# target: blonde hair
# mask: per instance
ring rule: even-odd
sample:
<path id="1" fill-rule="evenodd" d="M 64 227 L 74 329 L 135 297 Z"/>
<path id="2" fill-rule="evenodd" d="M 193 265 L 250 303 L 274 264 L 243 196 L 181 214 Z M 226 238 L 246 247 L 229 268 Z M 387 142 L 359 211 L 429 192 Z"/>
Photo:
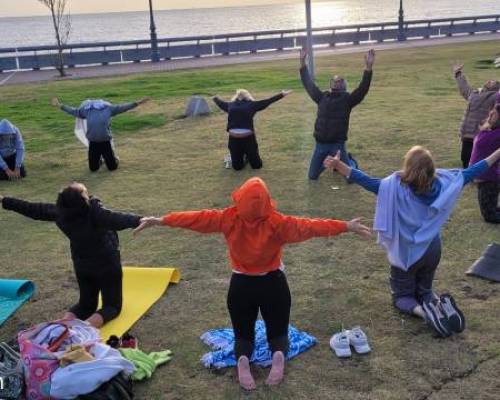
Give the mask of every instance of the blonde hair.
<path id="1" fill-rule="evenodd" d="M 424 193 L 431 190 L 433 181 L 435 177 L 435 166 L 433 158 L 430 151 L 421 146 L 413 146 L 407 153 L 404 158 L 403 165 L 403 169 L 400 174 L 402 182 L 406 184 L 418 193 Z"/>
<path id="2" fill-rule="evenodd" d="M 248 90 L 244 89 L 238 89 L 232 99 L 232 101 L 240 100 L 254 101 L 254 99 L 253 97 Z"/>
<path id="3" fill-rule="evenodd" d="M 500 104 L 496 104 L 495 106 L 490 112 L 487 118 L 481 127 L 481 130 L 494 130 L 500 127 Z"/>

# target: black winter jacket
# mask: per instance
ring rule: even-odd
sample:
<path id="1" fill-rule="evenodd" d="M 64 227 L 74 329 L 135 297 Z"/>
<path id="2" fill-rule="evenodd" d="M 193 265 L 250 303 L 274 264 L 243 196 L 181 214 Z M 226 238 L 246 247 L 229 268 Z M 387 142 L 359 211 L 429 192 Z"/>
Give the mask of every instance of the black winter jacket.
<path id="1" fill-rule="evenodd" d="M 70 240 L 72 258 L 76 268 L 80 265 L 90 265 L 94 262 L 102 265 L 104 260 L 115 259 L 119 252 L 119 240 L 116 231 L 136 227 L 140 224 L 140 216 L 111 211 L 103 207 L 99 199 L 91 198 L 89 207 L 82 212 L 76 213 L 61 211 L 56 205 L 48 203 L 33 203 L 13 198 L 5 197 L 2 202 L 3 209 L 14 211 L 27 217 L 37 220 L 55 222 L 58 227 Z"/>
<path id="2" fill-rule="evenodd" d="M 255 133 L 253 119 L 256 113 L 263 110 L 273 103 L 283 98 L 283 94 L 279 94 L 270 98 L 258 101 L 244 100 L 237 100 L 233 102 L 226 102 L 216 97 L 213 100 L 220 109 L 228 113 L 227 131 L 234 129 L 247 129 Z"/>
<path id="3" fill-rule="evenodd" d="M 300 68 L 300 74 L 303 85 L 313 101 L 318 104 L 317 118 L 315 123 L 314 136 L 317 142 L 324 143 L 341 143 L 347 141 L 347 137 L 351 110 L 363 100 L 369 90 L 372 77 L 372 71 L 364 71 L 363 77 L 359 86 L 351 93 L 346 92 L 328 91 L 323 92 L 315 85 L 310 76 L 306 67 Z"/>

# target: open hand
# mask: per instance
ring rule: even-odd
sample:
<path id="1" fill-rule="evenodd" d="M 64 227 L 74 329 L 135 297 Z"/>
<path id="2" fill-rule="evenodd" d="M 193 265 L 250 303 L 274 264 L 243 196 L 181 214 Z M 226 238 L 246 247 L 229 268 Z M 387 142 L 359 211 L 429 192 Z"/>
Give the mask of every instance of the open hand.
<path id="1" fill-rule="evenodd" d="M 282 89 L 281 94 L 285 97 L 294 91 L 292 90 L 283 90 Z"/>
<path id="2" fill-rule="evenodd" d="M 20 178 L 20 174 L 16 173 L 16 171 L 13 171 L 8 168 L 3 171 L 5 172 L 7 176 L 10 181 L 16 180 Z"/>
<path id="3" fill-rule="evenodd" d="M 370 49 L 365 56 L 365 59 L 366 69 L 370 71 L 372 68 L 375 61 L 375 53 L 374 49 Z"/>
<path id="4" fill-rule="evenodd" d="M 332 171 L 336 169 L 339 164 L 340 160 L 340 156 L 341 154 L 339 150 L 335 156 L 336 157 L 331 156 L 331 155 L 326 158 L 323 163 L 325 167 L 326 168 Z"/>
<path id="5" fill-rule="evenodd" d="M 136 236 L 143 230 L 150 227 L 157 226 L 162 224 L 162 220 L 161 218 L 151 217 L 145 217 L 140 219 L 140 225 L 133 231 L 133 235 Z"/>
<path id="6" fill-rule="evenodd" d="M 452 65 L 453 73 L 456 75 L 462 72 L 462 70 L 464 66 L 464 64 L 459 62 L 460 61 L 457 61 Z"/>
<path id="7" fill-rule="evenodd" d="M 306 62 L 306 59 L 308 55 L 307 49 L 304 47 L 302 47 L 300 51 L 300 61 L 302 66 L 305 66 Z"/>
<path id="8" fill-rule="evenodd" d="M 361 223 L 362 218 L 355 218 L 347 223 L 347 228 L 349 232 L 351 232 L 355 233 L 365 239 L 369 239 L 371 236 L 371 229 L 368 227 L 362 224 Z"/>
<path id="9" fill-rule="evenodd" d="M 57 97 L 53 97 L 51 101 L 51 105 L 54 107 L 59 108 L 63 105 L 62 104 L 58 98 Z"/>
<path id="10" fill-rule="evenodd" d="M 146 103 L 150 101 L 151 99 L 152 98 L 148 96 L 143 98 L 138 101 L 137 102 L 138 105 L 141 105 Z"/>

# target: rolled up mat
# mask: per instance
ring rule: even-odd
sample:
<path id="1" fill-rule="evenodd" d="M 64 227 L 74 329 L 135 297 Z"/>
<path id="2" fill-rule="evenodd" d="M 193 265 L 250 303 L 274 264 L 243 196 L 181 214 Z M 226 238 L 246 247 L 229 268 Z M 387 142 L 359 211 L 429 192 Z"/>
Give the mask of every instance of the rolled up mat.
<path id="1" fill-rule="evenodd" d="M 32 281 L 22 280 L 0 279 L 0 326 L 24 303 L 32 297 L 35 289 L 35 286 Z"/>
<path id="2" fill-rule="evenodd" d="M 105 342 L 112 335 L 121 336 L 129 330 L 132 326 L 163 294 L 167 290 L 169 283 L 178 283 L 180 280 L 180 274 L 178 270 L 174 268 L 156 268 L 134 267 L 123 267 L 123 301 L 122 310 L 119 316 L 105 325 L 101 330 L 101 337 Z M 102 304 L 100 299 L 99 304 Z"/>
<path id="3" fill-rule="evenodd" d="M 492 281 L 500 282 L 500 244 L 493 243 L 488 245 L 486 249 L 478 260 L 467 270 L 466 274 L 469 275 L 475 276 Z"/>

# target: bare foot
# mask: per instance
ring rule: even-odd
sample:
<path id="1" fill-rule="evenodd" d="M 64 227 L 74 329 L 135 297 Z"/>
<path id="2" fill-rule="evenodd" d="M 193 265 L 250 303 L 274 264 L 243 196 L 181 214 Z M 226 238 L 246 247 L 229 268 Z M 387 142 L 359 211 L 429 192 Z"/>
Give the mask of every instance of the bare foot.
<path id="1" fill-rule="evenodd" d="M 93 315 L 86 320 L 89 324 L 98 329 L 102 327 L 104 323 L 104 321 L 102 317 L 99 313 L 94 313 Z"/>
<path id="2" fill-rule="evenodd" d="M 250 391 L 256 389 L 256 385 L 253 377 L 250 370 L 249 359 L 245 356 L 241 356 L 238 360 L 237 371 L 238 369 L 238 379 L 241 387 L 246 390 Z"/>
<path id="3" fill-rule="evenodd" d="M 272 366 L 268 377 L 265 383 L 268 385 L 276 385 L 280 384 L 283 379 L 284 375 L 285 359 L 283 352 L 278 351 L 273 354 L 272 362 Z"/>

